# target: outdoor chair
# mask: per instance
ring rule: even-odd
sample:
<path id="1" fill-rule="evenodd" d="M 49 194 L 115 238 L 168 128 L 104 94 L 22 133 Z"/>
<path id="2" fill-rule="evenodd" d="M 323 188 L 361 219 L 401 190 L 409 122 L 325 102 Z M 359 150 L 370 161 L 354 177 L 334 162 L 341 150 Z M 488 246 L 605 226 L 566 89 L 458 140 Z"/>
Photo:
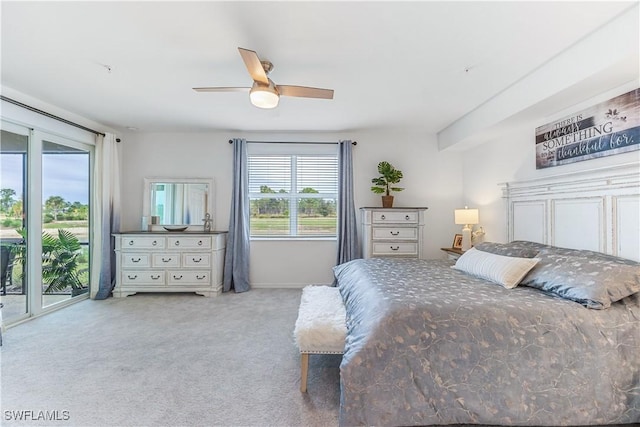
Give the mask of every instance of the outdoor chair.
<path id="1" fill-rule="evenodd" d="M 11 288 L 13 284 L 12 279 L 12 275 L 13 263 L 15 255 L 11 245 L 0 245 L 0 291 L 1 295 L 6 295 L 7 291 L 7 282 Z"/>

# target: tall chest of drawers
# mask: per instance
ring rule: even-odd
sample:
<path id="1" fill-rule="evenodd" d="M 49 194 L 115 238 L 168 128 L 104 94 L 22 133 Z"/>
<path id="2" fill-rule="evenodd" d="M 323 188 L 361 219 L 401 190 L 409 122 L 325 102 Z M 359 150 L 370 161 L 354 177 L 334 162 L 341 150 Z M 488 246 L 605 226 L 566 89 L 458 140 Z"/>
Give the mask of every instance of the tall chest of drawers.
<path id="1" fill-rule="evenodd" d="M 113 293 L 114 297 L 124 297 L 140 292 L 192 292 L 209 297 L 219 295 L 222 289 L 223 269 L 226 241 L 226 232 L 201 233 L 185 232 L 178 233 L 168 232 L 126 232 L 115 234 L 115 244 L 117 280 Z"/>
<path id="2" fill-rule="evenodd" d="M 388 208 L 377 208 L 363 207 L 361 211 L 363 258 L 388 257 L 423 258 L 424 228 L 424 214 L 427 208 L 423 207 Z"/>

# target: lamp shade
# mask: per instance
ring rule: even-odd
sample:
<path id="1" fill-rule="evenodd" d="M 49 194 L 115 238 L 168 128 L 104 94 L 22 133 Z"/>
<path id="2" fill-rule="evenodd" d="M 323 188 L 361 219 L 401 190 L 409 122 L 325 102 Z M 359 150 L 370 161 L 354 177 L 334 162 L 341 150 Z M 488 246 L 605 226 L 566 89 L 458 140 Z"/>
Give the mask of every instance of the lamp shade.
<path id="1" fill-rule="evenodd" d="M 276 90 L 275 87 L 271 81 L 269 81 L 269 85 L 266 85 L 255 82 L 253 86 L 250 91 L 250 99 L 252 104 L 257 107 L 267 109 L 274 108 L 278 105 L 279 101 L 279 95 Z"/>
<path id="2" fill-rule="evenodd" d="M 454 220 L 455 224 L 460 224 L 464 225 L 471 224 L 479 224 L 479 218 L 478 209 L 464 209 L 455 209 L 454 214 Z"/>

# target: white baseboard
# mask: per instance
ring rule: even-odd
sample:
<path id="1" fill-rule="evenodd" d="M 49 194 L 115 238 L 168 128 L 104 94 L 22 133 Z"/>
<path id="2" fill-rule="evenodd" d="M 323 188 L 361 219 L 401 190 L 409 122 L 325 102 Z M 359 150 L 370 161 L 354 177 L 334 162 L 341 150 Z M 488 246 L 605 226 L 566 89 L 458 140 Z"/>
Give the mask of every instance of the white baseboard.
<path id="1" fill-rule="evenodd" d="M 307 286 L 312 284 L 310 283 L 251 283 L 251 287 L 255 289 L 301 289 Z M 313 283 L 313 285 L 325 285 L 330 286 L 333 284 L 327 283 Z"/>

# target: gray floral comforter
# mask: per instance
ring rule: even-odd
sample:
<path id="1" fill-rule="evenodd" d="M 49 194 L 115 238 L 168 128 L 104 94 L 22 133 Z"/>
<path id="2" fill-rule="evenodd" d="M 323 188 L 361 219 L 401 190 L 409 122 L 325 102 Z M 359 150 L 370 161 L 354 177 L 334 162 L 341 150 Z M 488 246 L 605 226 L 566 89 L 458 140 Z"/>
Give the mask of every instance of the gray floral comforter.
<path id="1" fill-rule="evenodd" d="M 607 310 L 591 310 L 575 302 L 546 294 L 539 290 L 520 286 L 509 290 L 450 268 L 451 260 L 378 259 L 354 260 L 334 268 L 346 307 L 348 334 L 341 369 L 340 425 L 344 426 L 359 425 L 427 425 L 464 423 L 515 425 L 579 425 L 640 422 L 640 299 L 637 293 L 612 304 Z"/>

